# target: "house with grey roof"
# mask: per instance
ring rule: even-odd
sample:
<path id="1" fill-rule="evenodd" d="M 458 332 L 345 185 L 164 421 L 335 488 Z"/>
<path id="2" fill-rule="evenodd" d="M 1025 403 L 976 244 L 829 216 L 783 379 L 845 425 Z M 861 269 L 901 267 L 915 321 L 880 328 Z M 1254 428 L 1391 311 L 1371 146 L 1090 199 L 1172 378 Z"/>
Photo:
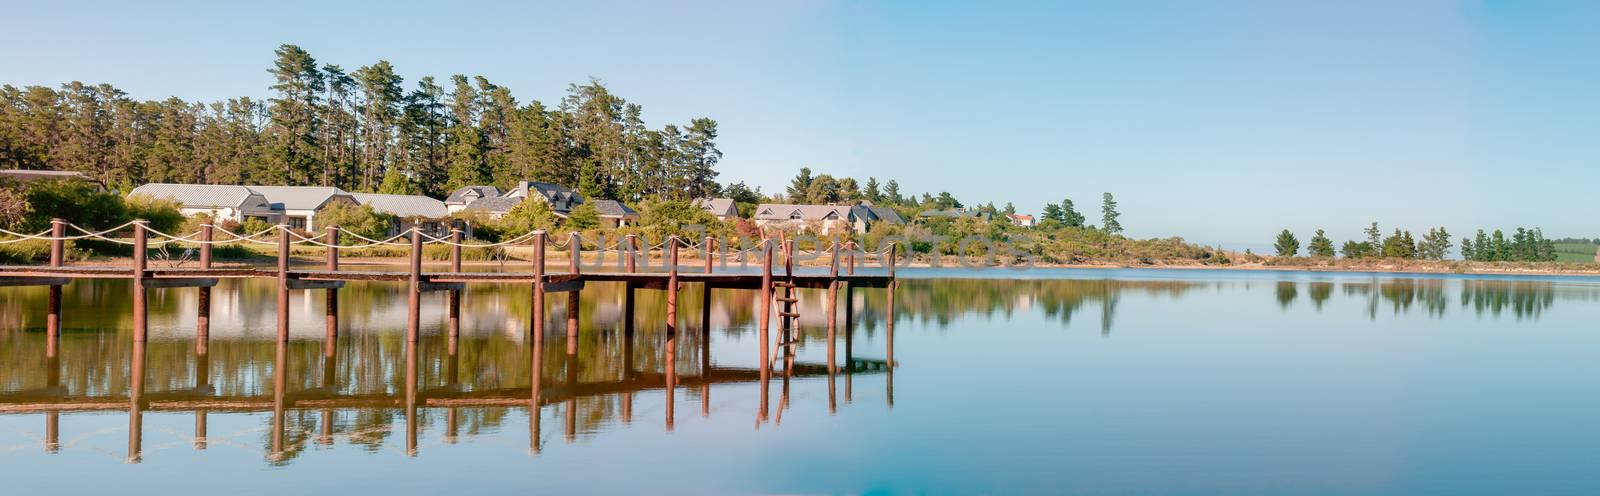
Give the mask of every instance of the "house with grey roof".
<path id="1" fill-rule="evenodd" d="M 247 187 L 234 185 L 213 185 L 150 183 L 135 188 L 129 193 L 128 197 L 141 196 L 174 201 L 179 204 L 179 212 L 186 216 L 207 215 L 217 221 L 244 222 L 252 218 L 273 223 L 281 212 L 274 211 L 265 196 Z"/>
<path id="2" fill-rule="evenodd" d="M 472 203 L 480 199 L 499 197 L 504 193 L 496 186 L 464 186 L 452 192 L 443 202 L 450 214 L 464 210 Z"/>
<path id="3" fill-rule="evenodd" d="M 801 231 L 813 231 L 821 235 L 825 235 L 843 230 L 865 233 L 870 224 L 880 222 L 899 224 L 904 222 L 892 209 L 872 206 L 868 203 L 853 205 L 760 204 L 756 208 L 753 220 L 760 227 L 775 227 L 781 229 L 797 229 Z"/>
<path id="4" fill-rule="evenodd" d="M 639 219 L 639 214 L 629 207 L 615 200 L 603 199 L 598 200 L 593 200 L 593 204 L 598 212 L 603 224 L 609 227 L 623 227 L 635 222 Z"/>
<path id="5" fill-rule="evenodd" d="M 271 207 L 277 214 L 276 222 L 287 224 L 293 229 L 312 230 L 320 228 L 315 222 L 316 213 L 336 202 L 359 203 L 351 194 L 334 187 L 308 186 L 248 186 L 249 189 L 264 196 Z"/>
<path id="6" fill-rule="evenodd" d="M 559 215 L 565 217 L 571 209 L 584 202 L 582 195 L 567 187 L 552 183 L 528 181 L 520 181 L 515 188 L 505 193 L 502 197 L 513 198 L 539 198 L 550 204 L 552 210 Z"/>
<path id="7" fill-rule="evenodd" d="M 498 197 L 487 197 L 478 199 L 465 206 L 462 211 L 468 213 L 482 215 L 492 219 L 497 219 L 504 216 L 524 200 L 522 197 L 510 197 L 500 196 Z"/>
<path id="8" fill-rule="evenodd" d="M 703 198 L 694 200 L 695 205 L 707 211 L 715 216 L 720 220 L 726 220 L 739 217 L 737 206 L 735 201 L 730 198 Z"/>
<path id="9" fill-rule="evenodd" d="M 414 195 L 351 193 L 352 197 L 361 205 L 371 206 L 375 211 L 396 216 L 397 222 L 391 228 L 390 235 L 406 231 L 414 227 L 420 227 L 425 233 L 435 236 L 444 236 L 449 234 L 450 224 L 450 212 L 444 202 L 426 196 Z"/>

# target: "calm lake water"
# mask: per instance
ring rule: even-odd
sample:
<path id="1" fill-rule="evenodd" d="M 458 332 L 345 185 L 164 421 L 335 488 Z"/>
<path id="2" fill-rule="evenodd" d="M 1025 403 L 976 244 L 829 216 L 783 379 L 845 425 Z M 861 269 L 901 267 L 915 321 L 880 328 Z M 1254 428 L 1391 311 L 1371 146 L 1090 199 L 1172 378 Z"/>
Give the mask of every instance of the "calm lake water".
<path id="1" fill-rule="evenodd" d="M 907 271 L 896 294 L 892 335 L 884 290 L 856 290 L 851 319 L 837 319 L 832 368 L 824 291 L 801 292 L 802 327 L 792 366 L 784 359 L 765 383 L 758 372 L 755 292 L 717 290 L 705 323 L 700 288 L 684 287 L 679 332 L 668 347 L 661 293 L 641 289 L 631 337 L 625 331 L 622 286 L 592 283 L 582 294 L 578 338 L 566 339 L 565 294 L 550 297 L 547 336 L 537 348 L 528 335 L 529 288 L 473 286 L 463 297 L 459 341 L 450 349 L 443 292 L 424 295 L 422 343 L 405 344 L 405 297 L 396 283 L 353 284 L 340 291 L 340 337 L 327 345 L 323 291 L 294 292 L 291 342 L 275 344 L 274 281 L 225 281 L 213 290 L 210 339 L 204 356 L 196 350 L 196 289 L 154 290 L 149 344 L 134 347 L 127 282 L 77 282 L 66 287 L 58 358 L 46 358 L 44 288 L 0 288 L 0 469 L 9 493 L 282 493 L 286 492 L 739 494 L 748 493 L 1588 493 L 1600 492 L 1600 419 L 1600 279 L 1144 270 Z M 897 368 L 884 366 L 891 339 Z M 669 365 L 678 386 L 664 389 Z M 537 382 L 540 407 L 529 408 Z"/>

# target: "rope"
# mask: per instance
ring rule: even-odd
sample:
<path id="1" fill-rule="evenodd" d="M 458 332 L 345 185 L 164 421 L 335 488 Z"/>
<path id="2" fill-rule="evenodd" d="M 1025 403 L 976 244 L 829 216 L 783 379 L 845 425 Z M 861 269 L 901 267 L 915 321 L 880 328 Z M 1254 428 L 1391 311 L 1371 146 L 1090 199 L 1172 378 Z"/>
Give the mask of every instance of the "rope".
<path id="1" fill-rule="evenodd" d="M 0 241 L 0 244 L 5 244 L 14 243 L 37 239 L 53 240 L 55 238 L 44 235 L 53 231 L 48 229 L 38 234 L 32 235 L 24 234 L 2 229 L 0 229 L 0 233 L 18 238 L 15 239 Z"/>

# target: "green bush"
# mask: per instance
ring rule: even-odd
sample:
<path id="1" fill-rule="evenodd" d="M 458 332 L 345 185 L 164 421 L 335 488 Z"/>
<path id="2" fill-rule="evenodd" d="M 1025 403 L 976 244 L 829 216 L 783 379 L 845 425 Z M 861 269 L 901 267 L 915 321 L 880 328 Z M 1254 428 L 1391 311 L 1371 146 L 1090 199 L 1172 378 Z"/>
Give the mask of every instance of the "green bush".
<path id="1" fill-rule="evenodd" d="M 343 202 L 336 202 L 323 209 L 317 216 L 317 224 L 325 226 L 336 225 L 343 229 L 364 237 L 375 239 L 382 239 L 388 237 L 391 230 L 396 224 L 397 220 L 395 216 L 378 212 L 369 205 L 359 205 Z"/>

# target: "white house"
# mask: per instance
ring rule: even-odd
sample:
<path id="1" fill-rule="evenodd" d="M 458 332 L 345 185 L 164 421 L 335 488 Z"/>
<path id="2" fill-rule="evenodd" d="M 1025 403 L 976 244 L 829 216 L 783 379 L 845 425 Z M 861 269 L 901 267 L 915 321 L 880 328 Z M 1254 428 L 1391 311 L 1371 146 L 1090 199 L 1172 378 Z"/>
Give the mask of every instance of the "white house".
<path id="1" fill-rule="evenodd" d="M 274 223 L 279 213 L 274 211 L 268 201 L 263 195 L 244 186 L 150 183 L 134 188 L 128 196 L 146 196 L 159 199 L 169 199 L 178 203 L 180 213 L 189 216 L 205 214 L 218 221 L 226 220 L 241 223 L 251 218 Z"/>
<path id="2" fill-rule="evenodd" d="M 447 213 L 452 214 L 465 210 L 467 206 L 482 198 L 492 198 L 501 196 L 502 192 L 496 186 L 464 186 L 451 193 L 443 202 L 447 209 Z"/>
<path id="3" fill-rule="evenodd" d="M 423 232 L 435 236 L 444 236 L 449 234 L 449 210 L 445 203 L 429 197 L 417 195 L 371 194 L 363 193 L 352 193 L 351 196 L 362 205 L 371 206 L 375 211 L 396 216 L 399 220 L 391 229 L 391 235 L 406 231 L 414 226 L 421 227 Z"/>
<path id="4" fill-rule="evenodd" d="M 892 209 L 872 206 L 866 202 L 852 206 L 848 205 L 759 204 L 756 208 L 753 219 L 758 226 L 785 229 L 791 228 L 806 231 L 814 230 L 822 236 L 844 229 L 864 234 L 871 223 L 882 222 L 899 224 L 904 222 Z"/>
<path id="5" fill-rule="evenodd" d="M 249 189 L 260 194 L 266 199 L 277 216 L 274 221 L 287 224 L 293 229 L 314 230 L 322 227 L 315 222 L 316 214 L 331 203 L 340 202 L 358 203 L 352 195 L 338 188 L 332 187 L 304 186 L 250 186 Z"/>

